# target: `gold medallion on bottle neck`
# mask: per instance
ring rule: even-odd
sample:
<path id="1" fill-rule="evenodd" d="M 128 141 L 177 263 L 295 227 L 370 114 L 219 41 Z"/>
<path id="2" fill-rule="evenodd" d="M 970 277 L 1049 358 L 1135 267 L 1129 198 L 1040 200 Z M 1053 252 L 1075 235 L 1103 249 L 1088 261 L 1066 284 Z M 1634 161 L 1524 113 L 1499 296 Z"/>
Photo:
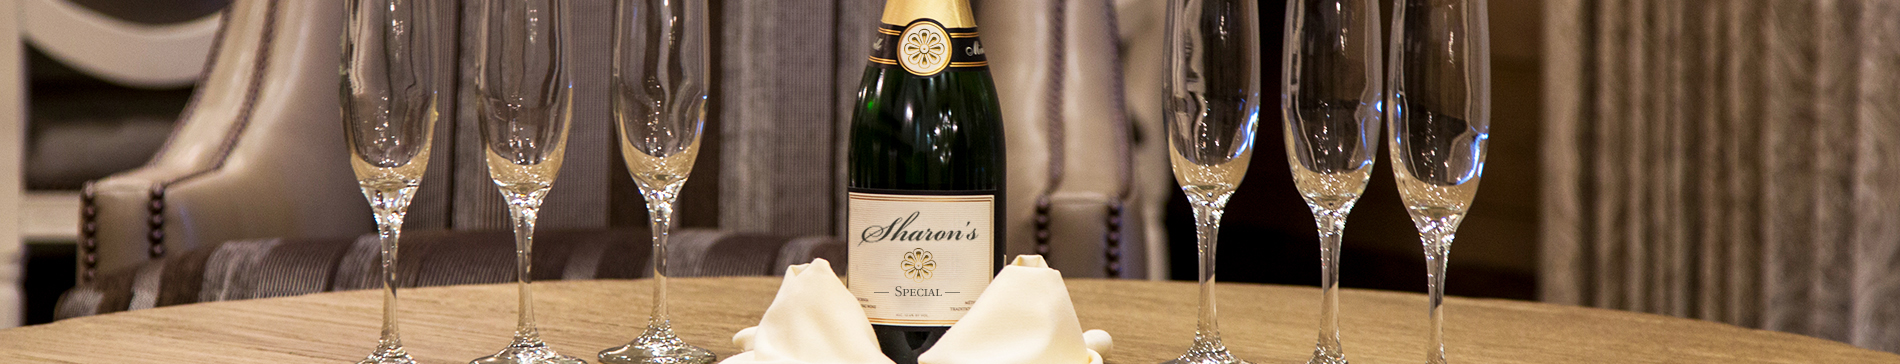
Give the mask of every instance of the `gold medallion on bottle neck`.
<path id="1" fill-rule="evenodd" d="M 887 3 L 882 25 L 878 27 L 878 33 L 872 44 L 872 54 L 868 60 L 875 66 L 900 68 L 913 76 L 932 77 L 948 70 L 973 70 L 986 69 L 988 64 L 967 0 L 894 0 Z"/>

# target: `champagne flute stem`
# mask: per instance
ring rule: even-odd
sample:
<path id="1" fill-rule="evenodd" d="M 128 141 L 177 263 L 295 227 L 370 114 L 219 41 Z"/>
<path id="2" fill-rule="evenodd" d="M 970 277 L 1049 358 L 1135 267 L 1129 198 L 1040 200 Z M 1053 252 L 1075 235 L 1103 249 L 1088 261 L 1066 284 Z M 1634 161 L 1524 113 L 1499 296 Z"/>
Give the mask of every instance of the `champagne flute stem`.
<path id="1" fill-rule="evenodd" d="M 381 247 L 381 259 L 380 266 L 383 276 L 383 324 L 378 347 L 372 358 L 393 358 L 406 357 L 401 341 L 397 320 L 396 270 L 400 233 L 409 203 L 417 186 L 408 184 L 394 186 L 366 184 L 362 185 L 362 190 L 372 208 L 373 215 L 378 226 L 378 236 Z"/>
<path id="2" fill-rule="evenodd" d="M 652 278 L 653 276 L 652 310 L 649 320 L 649 330 L 661 330 L 670 328 L 670 318 L 667 306 L 667 286 L 666 265 L 667 247 L 673 215 L 673 206 L 678 195 L 670 192 L 671 188 L 663 188 L 658 191 L 648 194 L 650 225 L 653 241 L 651 257 Z"/>
<path id="3" fill-rule="evenodd" d="M 519 291 L 518 323 L 515 336 L 517 343 L 538 341 L 538 330 L 534 322 L 533 296 L 530 285 L 532 280 L 531 270 L 533 235 L 541 202 L 538 197 L 546 192 L 541 192 L 523 196 L 511 196 L 509 205 L 514 225 L 517 259 L 517 284 Z"/>
<path id="4" fill-rule="evenodd" d="M 1216 251 L 1219 225 L 1224 212 L 1225 205 L 1231 192 L 1213 196 L 1197 198 L 1193 201 L 1197 230 L 1199 265 L 1199 312 L 1196 337 L 1196 350 L 1208 353 L 1226 351 L 1221 343 L 1217 319 L 1216 297 L 1215 293 Z"/>
<path id="5" fill-rule="evenodd" d="M 1428 363 L 1435 364 L 1446 363 L 1443 339 L 1443 299 L 1448 255 L 1450 246 L 1455 234 L 1455 227 L 1439 225 L 1421 231 L 1421 236 L 1424 241 L 1428 272 L 1428 286 L 1430 297 L 1430 309 L 1429 314 L 1431 322 L 1430 343 L 1427 355 Z"/>
<path id="6" fill-rule="evenodd" d="M 1322 278 L 1321 286 L 1322 292 L 1320 332 L 1312 364 L 1344 363 L 1343 350 L 1338 331 L 1339 256 L 1343 235 L 1343 230 L 1350 207 L 1349 204 L 1342 208 L 1329 210 L 1315 208 L 1314 212 L 1320 243 Z"/>
<path id="7" fill-rule="evenodd" d="M 381 348 L 401 347 L 401 342 L 396 317 L 397 313 L 396 276 L 395 267 L 397 260 L 397 252 L 400 230 L 401 213 L 396 213 L 395 224 L 379 224 L 378 234 L 381 245 L 381 267 L 383 275 L 383 294 L 384 298 L 383 321 L 380 343 Z"/>

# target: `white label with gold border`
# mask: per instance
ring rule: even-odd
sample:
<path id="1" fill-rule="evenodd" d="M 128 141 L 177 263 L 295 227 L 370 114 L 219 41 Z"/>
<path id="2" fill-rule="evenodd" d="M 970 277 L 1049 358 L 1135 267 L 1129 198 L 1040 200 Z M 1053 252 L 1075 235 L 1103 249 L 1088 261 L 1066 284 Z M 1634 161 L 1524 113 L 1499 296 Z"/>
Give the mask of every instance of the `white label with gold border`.
<path id="1" fill-rule="evenodd" d="M 873 324 L 900 326 L 950 326 L 965 314 L 993 277 L 995 195 L 905 195 L 850 192 L 848 199 L 848 284 Z"/>

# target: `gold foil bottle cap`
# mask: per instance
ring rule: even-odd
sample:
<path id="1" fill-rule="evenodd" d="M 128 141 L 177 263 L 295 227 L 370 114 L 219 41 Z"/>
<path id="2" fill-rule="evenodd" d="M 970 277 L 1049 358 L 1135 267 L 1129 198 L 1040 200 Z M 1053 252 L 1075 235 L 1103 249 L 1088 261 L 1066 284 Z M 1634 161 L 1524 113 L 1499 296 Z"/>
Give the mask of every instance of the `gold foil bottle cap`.
<path id="1" fill-rule="evenodd" d="M 972 28 L 977 26 L 973 14 L 967 0 L 892 0 L 886 2 L 882 23 L 904 26 L 917 19 L 927 18 L 935 20 L 940 23 L 946 28 Z"/>

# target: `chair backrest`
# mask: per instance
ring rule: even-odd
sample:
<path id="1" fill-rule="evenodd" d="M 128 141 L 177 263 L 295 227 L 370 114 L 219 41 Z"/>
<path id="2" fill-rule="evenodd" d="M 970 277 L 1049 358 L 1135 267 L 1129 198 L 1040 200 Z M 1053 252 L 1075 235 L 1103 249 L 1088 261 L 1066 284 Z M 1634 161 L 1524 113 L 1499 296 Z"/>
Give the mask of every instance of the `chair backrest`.
<path id="1" fill-rule="evenodd" d="M 993 75 L 999 80 L 998 91 L 1003 101 L 1009 157 L 1008 229 L 1010 254 L 1042 254 L 1052 266 L 1069 276 L 1149 278 L 1146 225 L 1139 223 L 1147 206 L 1137 203 L 1139 196 L 1154 191 L 1137 191 L 1133 133 L 1137 132 L 1125 102 L 1121 41 L 1114 8 L 1107 0 L 1040 0 L 1032 1 L 981 1 L 977 18 L 984 32 Z"/>
<path id="2" fill-rule="evenodd" d="M 226 12 L 225 23 L 213 52 L 210 68 L 165 146 L 148 165 L 90 183 L 82 194 L 83 203 L 78 275 L 83 283 L 102 270 L 126 269 L 173 251 L 187 250 L 203 243 L 275 236 L 318 237 L 356 236 L 372 228 L 348 165 L 337 120 L 337 67 L 342 15 L 341 2 L 325 1 L 256 0 L 235 2 Z"/>

